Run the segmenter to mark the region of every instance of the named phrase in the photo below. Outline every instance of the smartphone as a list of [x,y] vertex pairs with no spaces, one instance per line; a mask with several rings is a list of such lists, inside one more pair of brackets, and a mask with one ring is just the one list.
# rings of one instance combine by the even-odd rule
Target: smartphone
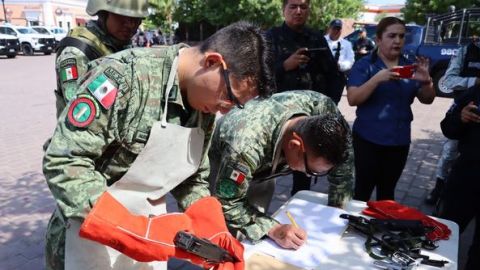
[[317,48],[307,48],[304,52],[303,50],[303,54],[309,56],[309,57],[314,53],[322,51],[325,51],[329,48],[325,47],[321,47]]
[[325,47],[320,47],[316,48],[307,48],[307,51],[312,52],[321,51],[325,51],[329,48]]
[[408,79],[412,78],[413,75],[415,71],[415,65],[408,65],[404,66],[400,66],[392,68],[391,71],[399,73],[399,77],[402,78]]

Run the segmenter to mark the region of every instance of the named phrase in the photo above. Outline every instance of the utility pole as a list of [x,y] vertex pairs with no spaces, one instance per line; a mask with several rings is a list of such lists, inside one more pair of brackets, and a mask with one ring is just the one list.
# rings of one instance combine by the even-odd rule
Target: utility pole
[[5,4],[4,0],[2,0],[2,3],[4,15],[4,19],[5,23],[9,22],[7,20],[6,11]]

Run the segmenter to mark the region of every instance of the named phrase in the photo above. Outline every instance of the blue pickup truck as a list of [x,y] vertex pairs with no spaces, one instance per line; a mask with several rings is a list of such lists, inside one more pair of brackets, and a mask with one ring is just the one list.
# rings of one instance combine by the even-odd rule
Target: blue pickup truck
[[[450,58],[457,53],[460,46],[467,44],[471,41],[473,36],[480,36],[480,8],[468,8],[429,17],[425,26],[411,24],[407,24],[407,32],[404,49],[404,56],[412,60],[417,56],[425,56],[430,58],[430,73],[434,81],[436,91],[438,96],[451,97],[440,91],[443,87],[443,76],[448,66]],[[375,25],[366,25],[367,35],[372,39],[375,40]],[[345,37],[353,43],[358,37],[358,33],[355,32]]]

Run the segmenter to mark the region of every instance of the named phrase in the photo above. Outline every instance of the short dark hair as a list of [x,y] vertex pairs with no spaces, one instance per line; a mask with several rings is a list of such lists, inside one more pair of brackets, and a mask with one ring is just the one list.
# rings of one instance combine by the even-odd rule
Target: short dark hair
[[[282,10],[285,8],[289,1],[290,0],[283,0],[282,6]],[[307,0],[307,4],[310,4],[310,0]]]
[[238,80],[242,80],[250,77],[254,79],[257,85],[258,93],[260,97],[268,97],[271,93],[275,92],[275,86],[273,64],[273,56],[270,45],[263,31],[257,26],[249,22],[239,21],[221,29],[200,44],[198,49],[203,53],[210,51],[214,51],[220,53],[224,58],[228,68],[233,76]]
[[401,24],[404,26],[405,26],[405,22],[403,20],[396,17],[383,17],[377,25],[376,30],[376,37],[380,39],[388,26],[396,24]]
[[346,161],[348,157],[348,153],[347,149],[350,142],[350,129],[348,124],[342,116],[331,114],[324,115],[310,116],[297,122],[293,129],[303,139],[306,146],[315,157],[323,157],[335,166],[336,166]]

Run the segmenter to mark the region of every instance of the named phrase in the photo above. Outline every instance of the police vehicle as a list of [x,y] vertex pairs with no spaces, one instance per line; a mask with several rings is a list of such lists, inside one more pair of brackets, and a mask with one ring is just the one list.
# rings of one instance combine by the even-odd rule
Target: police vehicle
[[2,34],[0,32],[0,55],[5,55],[9,58],[15,58],[19,50],[20,46],[19,39],[16,37],[12,35]]
[[[469,8],[428,17],[426,25],[422,26],[413,24],[407,24],[404,51],[404,57],[414,60],[416,56],[427,56],[430,60],[430,73],[433,79],[436,91],[438,96],[451,97],[451,94],[446,94],[441,91],[445,87],[443,84],[443,76],[448,66],[450,58],[457,53],[460,47],[471,42],[474,37],[480,37],[480,8]],[[370,25],[365,27],[368,35],[371,39],[375,40],[375,25]],[[352,42],[359,35],[354,33],[344,37]]]

